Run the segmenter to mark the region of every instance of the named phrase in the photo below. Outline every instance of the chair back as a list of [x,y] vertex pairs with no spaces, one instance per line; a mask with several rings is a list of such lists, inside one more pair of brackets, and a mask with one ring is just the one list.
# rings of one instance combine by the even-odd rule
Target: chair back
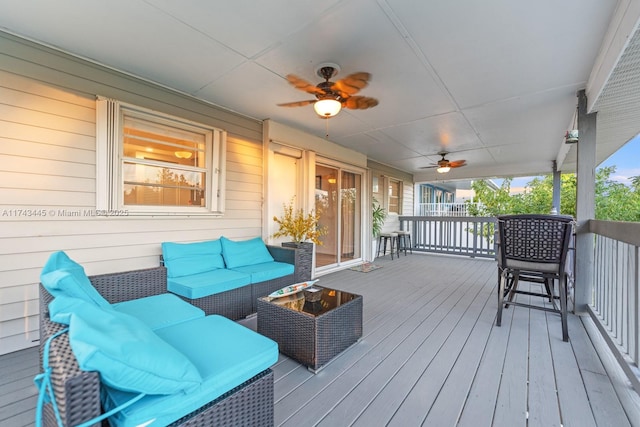
[[566,258],[572,231],[573,218],[569,216],[532,214],[522,214],[518,215],[506,215],[498,216],[498,225],[500,248],[501,266],[507,265],[507,260],[512,260],[536,263],[558,264],[562,266]]

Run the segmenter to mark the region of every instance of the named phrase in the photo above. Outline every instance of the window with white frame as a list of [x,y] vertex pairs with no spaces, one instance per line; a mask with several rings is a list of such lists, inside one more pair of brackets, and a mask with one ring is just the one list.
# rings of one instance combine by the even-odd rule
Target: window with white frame
[[100,98],[97,103],[97,210],[125,210],[129,213],[180,214],[221,214],[223,210],[223,170],[226,133],[219,129],[109,99]]
[[388,212],[391,213],[401,214],[401,210],[402,196],[401,198],[402,185],[401,181],[396,180],[390,178],[388,188]]

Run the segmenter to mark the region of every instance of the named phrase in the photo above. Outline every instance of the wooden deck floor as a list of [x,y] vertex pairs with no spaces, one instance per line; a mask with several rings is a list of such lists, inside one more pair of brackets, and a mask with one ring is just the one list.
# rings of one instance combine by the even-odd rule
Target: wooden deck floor
[[[569,321],[570,343],[562,342],[559,315],[518,307],[506,309],[502,327],[494,327],[497,302],[495,291],[497,275],[494,261],[415,254],[391,261],[388,257],[375,261],[383,267],[366,274],[347,270],[320,277],[319,284],[364,295],[364,334],[361,340],[341,354],[315,375],[283,355],[275,366],[275,425],[280,426],[534,426],[640,426],[640,398],[632,389],[610,357],[597,355],[595,348],[605,345],[589,334],[594,328],[589,319],[571,315]],[[37,370],[37,349],[29,349],[0,357],[0,425],[9,427],[33,425],[35,390],[31,381]],[[254,318],[242,322],[255,328]]]

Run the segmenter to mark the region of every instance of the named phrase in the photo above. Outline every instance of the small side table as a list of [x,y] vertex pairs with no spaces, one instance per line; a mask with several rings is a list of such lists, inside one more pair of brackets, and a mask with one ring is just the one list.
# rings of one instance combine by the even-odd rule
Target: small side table
[[311,303],[306,301],[303,292],[280,298],[261,297],[257,299],[257,332],[270,338],[278,343],[280,352],[307,366],[310,371],[316,373],[337,355],[362,338],[363,296],[338,290],[313,286],[323,292],[320,301]]

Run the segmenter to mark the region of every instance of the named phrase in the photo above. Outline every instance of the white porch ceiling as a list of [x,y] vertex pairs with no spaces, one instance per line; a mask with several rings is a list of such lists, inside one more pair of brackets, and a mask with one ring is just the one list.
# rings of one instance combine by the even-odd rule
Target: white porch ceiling
[[[207,0],[180,2],[169,0],[98,0],[22,1],[0,0],[0,29],[174,89],[256,119],[272,119],[324,138],[326,122],[315,115],[312,107],[282,108],[277,103],[309,99],[309,95],[292,88],[283,77],[292,72],[316,84],[321,80],[314,72],[319,63],[335,62],[343,69],[336,79],[359,70],[372,73],[371,84],[360,93],[380,100],[378,107],[362,111],[345,110],[329,121],[329,140],[364,153],[374,160],[414,174],[416,181],[443,179],[432,170],[420,168],[439,160],[438,151],[450,151],[449,160],[466,159],[468,166],[450,171],[448,179],[530,175],[552,171],[552,161],[565,158],[564,133],[570,127],[576,107],[576,91],[586,88],[594,73],[609,75],[614,63],[602,59],[620,37],[621,17],[634,18],[625,28],[635,28],[638,13],[632,0],[544,0],[535,2],[452,0],[288,0],[215,2]],[[628,140],[631,129],[623,135],[612,135],[598,149],[598,161],[604,160]],[[562,170],[575,170],[575,146],[571,147]],[[640,122],[626,122],[626,126],[640,132]],[[608,57],[618,58],[625,43]],[[601,87],[592,88],[593,96],[600,96]]]

